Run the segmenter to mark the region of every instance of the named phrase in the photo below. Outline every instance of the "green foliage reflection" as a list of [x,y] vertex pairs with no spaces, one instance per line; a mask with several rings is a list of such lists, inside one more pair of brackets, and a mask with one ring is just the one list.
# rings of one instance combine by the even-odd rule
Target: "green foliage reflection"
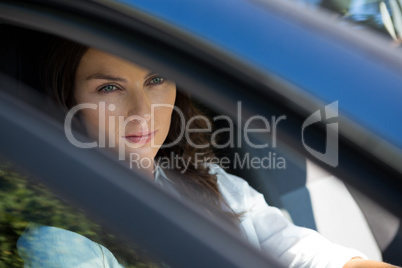
[[26,176],[14,171],[11,165],[4,163],[0,163],[0,268],[23,267],[23,260],[19,257],[16,246],[17,240],[31,221],[39,224],[53,226],[72,231],[80,234],[107,247],[119,260],[126,267],[157,267],[158,265],[151,261],[149,256],[139,248],[135,249],[129,246],[116,241],[114,236],[102,230],[101,226],[89,220],[83,213],[55,197],[46,187],[31,180]]

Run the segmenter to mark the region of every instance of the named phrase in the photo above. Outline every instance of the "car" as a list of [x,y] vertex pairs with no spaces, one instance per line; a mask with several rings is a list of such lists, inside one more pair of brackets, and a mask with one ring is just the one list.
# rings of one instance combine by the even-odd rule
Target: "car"
[[[2,196],[0,237],[5,241],[0,258],[4,267],[18,267],[23,265],[15,247],[16,241],[30,221],[38,221],[72,230],[90,237],[98,232],[102,243],[110,239],[110,249],[119,244],[137,251],[147,250],[163,265],[183,267],[252,267],[281,266],[276,259],[262,254],[223,226],[219,220],[210,219],[194,204],[185,203],[151,183],[139,172],[128,168],[101,150],[84,150],[74,147],[65,137],[63,126],[64,117],[50,107],[40,87],[38,65],[46,53],[45,45],[55,35],[109,52],[151,69],[160,70],[193,96],[210,115],[223,139],[214,161],[245,179],[264,195],[269,204],[279,207],[294,224],[315,229],[336,242],[359,249],[372,258],[402,265],[399,249],[402,239],[400,226],[402,195],[402,125],[397,118],[402,111],[399,101],[402,94],[400,90],[402,57],[398,45],[398,13],[394,6],[384,9],[385,2],[374,1],[377,9],[373,17],[384,21],[383,25],[375,24],[376,31],[362,23],[350,22],[353,17],[338,6],[330,11],[300,6],[292,2],[255,0],[241,1],[154,0],[78,1],[5,0],[0,3],[0,31],[2,35],[0,58],[0,122],[1,128],[0,153],[5,163],[0,170]],[[95,222],[105,227],[108,234],[102,234],[102,229]]]

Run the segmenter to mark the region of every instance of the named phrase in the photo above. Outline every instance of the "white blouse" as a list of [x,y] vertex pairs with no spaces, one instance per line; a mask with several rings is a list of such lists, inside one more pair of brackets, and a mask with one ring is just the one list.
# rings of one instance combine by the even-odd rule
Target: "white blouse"
[[[250,243],[256,247],[276,258],[287,267],[306,267],[329,268],[341,268],[351,259],[355,257],[367,258],[364,254],[354,249],[348,248],[332,243],[315,231],[310,229],[296,226],[287,220],[279,209],[269,206],[266,202],[262,194],[253,189],[245,180],[234,175],[227,173],[220,167],[214,164],[210,164],[210,173],[217,174],[217,181],[219,189],[227,204],[236,213],[241,214],[241,228]],[[164,188],[174,188],[173,184],[159,167],[156,171],[155,180]]]
[[346,248],[342,246],[332,243],[315,231],[313,230],[296,226],[288,221],[283,215],[279,209],[269,206],[266,202],[262,194],[253,189],[246,181],[236,176],[227,173],[220,167],[216,165],[211,165],[211,172],[217,174],[218,184],[220,191],[227,203],[235,213],[239,213],[243,212],[241,219],[241,225],[250,243],[260,249],[264,252],[268,252],[275,257],[287,267],[294,267],[341,268],[351,259],[355,257],[361,257],[367,259],[365,255],[354,249]]

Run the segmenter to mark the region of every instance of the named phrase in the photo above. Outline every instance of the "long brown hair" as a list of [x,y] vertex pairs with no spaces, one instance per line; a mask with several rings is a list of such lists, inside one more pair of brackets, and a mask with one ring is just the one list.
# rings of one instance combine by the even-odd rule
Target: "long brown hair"
[[[204,160],[213,158],[213,152],[210,148],[200,149],[196,149],[183,139],[176,144],[168,148],[159,149],[156,159],[162,157],[167,157],[173,154],[180,157],[185,161],[191,163],[187,169],[183,166],[176,166],[174,167],[184,175],[175,181],[181,194],[195,201],[200,201],[205,204],[212,214],[223,216],[223,219],[228,221],[232,226],[236,226],[236,222],[238,222],[238,215],[223,208],[226,204],[218,188],[216,174],[211,174],[208,165],[196,164],[192,161],[196,158],[196,153],[203,156]],[[71,108],[75,105],[73,95],[75,75],[81,59],[89,47],[68,40],[56,38],[49,50],[49,55],[43,66],[43,85],[48,94],[59,104],[67,110]],[[202,115],[199,108],[195,105],[190,96],[186,93],[178,89],[176,95],[175,106],[183,113],[185,121],[185,125],[181,124],[181,118],[173,111],[170,128],[165,144],[168,144],[176,139],[182,132],[183,128],[191,118]],[[209,135],[205,132],[193,132],[189,134],[191,139],[195,144],[207,144],[209,141]],[[201,120],[193,119],[191,128],[203,129],[207,128],[207,124],[205,120]]]

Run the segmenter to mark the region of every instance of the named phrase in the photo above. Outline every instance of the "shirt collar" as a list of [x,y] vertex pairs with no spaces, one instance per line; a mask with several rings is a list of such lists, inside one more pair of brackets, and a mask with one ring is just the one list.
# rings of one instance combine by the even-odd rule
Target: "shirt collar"
[[169,182],[173,184],[175,183],[173,182],[168,178],[166,174],[163,170],[159,165],[155,165],[154,177],[154,181],[158,184],[162,186],[163,186],[165,181]]

